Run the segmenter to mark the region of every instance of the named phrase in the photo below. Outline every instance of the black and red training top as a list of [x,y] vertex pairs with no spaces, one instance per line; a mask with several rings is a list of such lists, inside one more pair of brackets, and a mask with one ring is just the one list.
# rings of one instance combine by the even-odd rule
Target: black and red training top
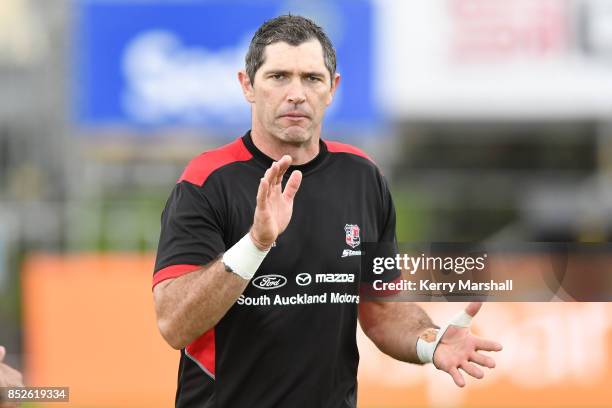
[[[364,242],[395,242],[395,211],[387,183],[374,163],[360,149],[336,142],[320,141],[320,153],[305,165],[291,166],[285,175],[283,186],[292,170],[300,169],[304,178],[295,199],[292,218],[285,232],[281,234],[244,292],[215,327],[204,333],[181,351],[175,407],[185,408],[304,407],[355,408],[357,397],[357,371],[359,355],[356,343],[356,329],[360,288],[375,277],[361,271],[361,249]],[[172,191],[162,215],[161,233],[152,285],[195,271],[217,258],[246,234],[252,224],[259,180],[274,161],[256,148],[249,133],[227,145],[201,154],[190,162]],[[399,276],[396,271],[376,278],[391,282]]]

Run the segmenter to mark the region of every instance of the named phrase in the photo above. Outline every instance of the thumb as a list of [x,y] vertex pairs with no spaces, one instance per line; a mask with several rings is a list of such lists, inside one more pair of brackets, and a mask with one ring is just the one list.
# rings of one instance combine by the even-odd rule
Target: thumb
[[473,317],[478,313],[482,306],[482,302],[472,302],[466,307],[465,311],[469,316]]
[[3,361],[6,354],[6,349],[2,346],[0,346],[0,362],[2,362]]
[[290,176],[287,182],[284,190],[283,195],[286,199],[293,200],[300,186],[302,178],[302,173],[298,170],[294,170]]

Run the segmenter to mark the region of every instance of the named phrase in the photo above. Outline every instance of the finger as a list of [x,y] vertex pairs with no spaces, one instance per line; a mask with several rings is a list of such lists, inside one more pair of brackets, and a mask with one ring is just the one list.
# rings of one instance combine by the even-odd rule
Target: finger
[[269,185],[266,179],[262,178],[259,185],[257,195],[257,207],[261,210],[265,210],[267,205],[267,199],[269,187]]
[[271,178],[271,174],[273,170],[274,165],[273,163],[265,172],[262,178],[262,180],[266,180],[270,185]]
[[6,354],[6,349],[2,346],[0,346],[0,362],[2,362],[3,361]]
[[302,179],[302,174],[298,169],[292,172],[283,192],[284,197],[289,200],[293,200],[300,186]]
[[466,362],[462,363],[461,365],[461,369],[471,376],[478,379],[482,379],[484,377],[484,373],[482,369],[475,365],[466,361]]
[[464,387],[465,385],[465,381],[463,377],[456,367],[454,367],[449,370],[449,373],[457,386],[460,387]]
[[503,347],[500,343],[490,340],[478,338],[476,340],[476,350],[493,351],[500,351],[504,348]]
[[496,364],[494,359],[488,356],[486,356],[480,353],[474,352],[471,355],[469,360],[484,367],[491,368],[495,368]]
[[264,176],[271,186],[273,184],[276,177],[277,172],[278,164],[277,162],[273,162],[271,166],[267,169],[265,174],[264,175]]
[[278,162],[278,168],[277,183],[281,182],[283,176],[291,164],[292,160],[291,156],[287,155],[284,155]]
[[264,175],[264,178],[267,183],[268,188],[267,189],[267,196],[271,195],[272,190],[275,185],[277,172],[278,172],[278,163],[274,162]]
[[473,317],[478,313],[482,306],[482,302],[472,302],[466,307],[465,311],[469,316]]

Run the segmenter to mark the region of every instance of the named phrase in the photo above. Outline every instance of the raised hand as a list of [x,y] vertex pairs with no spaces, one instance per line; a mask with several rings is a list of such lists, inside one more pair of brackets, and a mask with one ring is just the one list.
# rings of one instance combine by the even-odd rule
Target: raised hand
[[[2,346],[0,346],[0,387],[23,387],[23,379],[21,373],[9,366],[3,363],[6,352],[5,348]],[[7,403],[3,405],[0,401],[0,408],[16,406]]]
[[[502,345],[492,340],[480,338],[472,334],[469,327],[460,327],[451,325],[441,338],[434,355],[433,362],[437,368],[450,374],[457,386],[461,387],[465,387],[465,380],[459,370],[460,369],[475,378],[480,379],[484,377],[484,372],[479,366],[491,368],[495,368],[495,363],[494,359],[477,351],[502,351]],[[478,312],[482,306],[482,302],[472,302],[466,307],[465,311],[469,316],[474,317]]]
[[290,156],[285,155],[278,162],[274,162],[270,168],[266,171],[260,182],[257,194],[257,203],[255,211],[253,225],[250,231],[251,238],[256,246],[262,250],[268,249],[286,228],[292,216],[294,198],[299,188],[302,178],[301,172],[297,170],[292,172],[283,192],[281,183],[283,176],[291,164],[292,160]]

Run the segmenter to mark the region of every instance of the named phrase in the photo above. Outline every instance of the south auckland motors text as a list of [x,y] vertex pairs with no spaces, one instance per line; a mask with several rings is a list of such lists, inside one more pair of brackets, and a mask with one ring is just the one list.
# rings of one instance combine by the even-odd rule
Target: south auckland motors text
[[333,292],[331,293],[325,293],[316,295],[302,294],[287,296],[276,295],[272,296],[266,294],[255,297],[249,297],[242,294],[237,300],[237,304],[243,306],[285,306],[298,305],[321,304],[325,304],[330,303],[334,304],[345,303],[359,303],[359,295],[344,293]]

